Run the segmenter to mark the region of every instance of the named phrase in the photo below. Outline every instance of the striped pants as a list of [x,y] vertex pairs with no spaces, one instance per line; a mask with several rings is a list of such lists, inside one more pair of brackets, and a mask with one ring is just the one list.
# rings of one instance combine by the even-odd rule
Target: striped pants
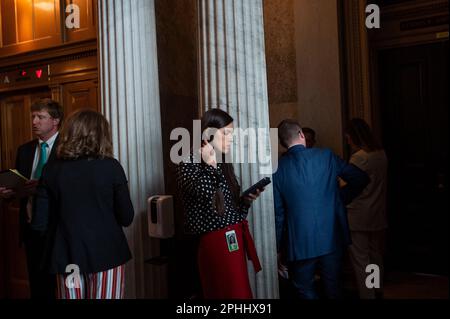
[[69,278],[70,282],[66,279],[72,275],[68,274],[57,274],[57,299],[123,299],[124,293],[124,271],[125,265],[122,265],[115,268],[101,272],[89,274],[81,274],[75,278]]

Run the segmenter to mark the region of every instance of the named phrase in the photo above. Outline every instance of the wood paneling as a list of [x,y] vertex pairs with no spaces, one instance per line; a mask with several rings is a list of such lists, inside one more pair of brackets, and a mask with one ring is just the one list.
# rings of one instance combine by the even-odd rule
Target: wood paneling
[[4,98],[0,100],[1,146],[2,144],[0,169],[5,169],[14,167],[15,163],[15,158],[18,146],[32,139],[31,115],[30,111],[32,103],[39,98],[51,98],[51,92],[49,88],[43,88],[34,93],[16,95]]
[[28,88],[33,86],[35,87],[44,86],[48,84],[49,78],[49,69],[48,65],[37,65],[33,67],[23,67],[7,72],[2,72],[0,67],[0,92],[3,92],[13,90],[18,90],[23,87]]
[[[0,248],[2,252],[2,254],[0,254],[0,299],[2,299],[6,298],[6,282],[7,284],[6,275],[6,261],[3,250],[5,246],[6,240],[6,235],[4,231],[0,232]],[[5,211],[4,206],[5,206],[2,200],[0,198],[0,225],[4,225],[5,223],[5,215],[3,212]]]
[[[71,42],[78,41],[92,38],[96,38],[96,14],[96,2],[89,0],[65,0],[66,6],[72,3],[76,5],[80,8],[80,29],[66,29],[66,41]],[[68,15],[66,12],[66,16]]]
[[383,131],[383,141],[389,161],[388,193],[389,225],[388,259],[391,267],[401,270],[434,274],[448,275],[448,224],[449,220],[448,181],[449,128],[448,123],[448,42],[379,51],[380,96]]
[[1,101],[1,121],[2,151],[2,165],[6,168],[14,167],[16,151],[18,146],[32,139],[32,134],[30,118],[30,97],[20,95],[22,96],[15,96]]
[[381,8],[381,29],[370,29],[368,32],[372,48],[402,47],[448,40],[448,30],[449,26],[448,21],[448,1],[444,0],[417,0],[402,2]]
[[2,46],[6,46],[14,44],[17,42],[16,31],[16,19],[15,0],[4,0],[0,2],[0,14],[1,26],[2,28],[0,34],[0,39],[2,40],[0,44]]
[[[20,1],[16,2],[16,12],[17,16],[16,21],[17,31],[16,29],[17,34],[16,38],[18,43],[29,41],[34,39],[33,32],[34,23],[33,22],[33,9],[31,0]],[[7,19],[8,15],[5,15],[5,19]],[[48,23],[48,21],[45,22]]]
[[65,107],[65,114],[69,115],[70,114],[78,109],[84,109],[89,108],[98,111],[97,102],[97,85],[96,81],[81,81],[83,82],[70,83],[63,85],[63,103]]
[[52,63],[50,66],[50,75],[51,83],[58,82],[58,83],[67,82],[73,82],[77,81],[86,80],[86,77],[91,78],[97,78],[97,60],[96,56],[89,56],[73,60],[70,60]]
[[[448,1],[444,0],[411,0],[392,4],[381,8],[381,28],[368,30],[370,55],[370,74],[372,114],[372,120],[373,128],[377,135],[381,135],[382,130],[381,119],[381,112],[382,106],[379,99],[379,94],[380,90],[379,85],[380,81],[379,74],[379,62],[378,60],[380,51],[392,48],[402,48],[425,44],[448,41],[448,22],[443,24],[424,24],[417,28],[405,28],[406,25],[415,25],[417,21],[426,21],[429,19],[435,19],[446,15],[448,21]],[[389,1],[383,1],[385,5]],[[436,21],[442,21],[440,18]]]
[[[95,0],[65,0],[63,3],[58,0],[2,0],[0,7],[0,58],[3,57],[67,44],[75,42],[96,39],[96,16],[97,4]],[[70,3],[79,6],[80,20],[80,28],[67,29],[65,22],[66,17],[70,14],[65,12],[66,8]],[[60,7],[60,3],[65,4]]]
[[[16,200],[10,203],[0,203],[0,232],[1,236],[0,243],[0,263],[2,266],[1,281],[3,290],[0,294],[7,298],[29,298],[29,291],[25,252],[19,241],[19,204]],[[51,97],[51,92],[47,87],[39,91],[27,94],[21,94],[4,98],[0,100],[1,130],[2,145],[1,154],[1,169],[14,168],[17,148],[32,139],[32,135],[30,109],[32,104],[36,99],[40,98]]]
[[5,6],[1,6],[2,31],[1,29],[2,39],[8,39],[0,44],[0,56],[6,56],[24,52],[37,50],[56,45],[61,44],[60,10],[59,1],[53,0],[32,0],[11,1],[7,0]]
[[51,37],[57,37],[61,32],[59,25],[60,20],[59,5],[59,1],[45,0],[33,0],[34,5],[27,5],[32,8],[33,16],[34,21],[33,22],[34,39],[41,39]]
[[5,294],[7,298],[15,299],[18,298],[29,298],[30,293],[29,288],[26,262],[25,251],[24,247],[20,245],[19,234],[19,204],[14,202],[4,209],[2,229],[5,233],[5,247],[1,248],[5,253],[6,261],[5,270],[7,275],[5,285],[6,290]]
[[[27,54],[5,57],[0,54],[0,72],[4,71],[9,71],[14,68],[33,66],[44,64],[49,64],[54,61],[67,60],[70,55],[72,60],[80,59],[77,56],[96,56],[97,46],[96,38],[88,41],[77,42],[61,46],[35,52],[32,54]],[[34,61],[46,61],[42,63],[37,63]]]

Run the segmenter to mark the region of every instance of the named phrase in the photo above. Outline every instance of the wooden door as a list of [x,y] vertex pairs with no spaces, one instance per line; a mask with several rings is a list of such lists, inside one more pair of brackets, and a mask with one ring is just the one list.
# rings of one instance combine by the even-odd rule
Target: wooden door
[[[25,253],[24,247],[21,247],[19,239],[19,205],[18,201],[13,201],[9,203],[2,203],[0,209],[0,264],[1,288],[0,296],[8,298],[29,298],[29,289]],[[41,98],[50,97],[51,93],[49,89],[43,89],[29,93],[10,96],[0,100],[1,142],[1,169],[14,168],[17,149],[19,146],[29,141],[33,138],[31,126],[31,117],[30,109],[32,104],[36,99]]]
[[449,130],[448,123],[448,42],[444,42],[382,51],[379,56],[380,86],[380,96],[382,120],[383,140],[389,160],[389,217],[390,225],[388,247],[388,255],[391,267],[401,270],[448,275],[448,259],[449,243],[448,226],[449,222],[448,171]]
[[83,81],[71,83],[64,84],[62,89],[63,95],[63,100],[64,110],[67,117],[69,115],[78,109],[92,109],[98,112],[98,101],[97,88],[98,86],[97,81],[91,80]]

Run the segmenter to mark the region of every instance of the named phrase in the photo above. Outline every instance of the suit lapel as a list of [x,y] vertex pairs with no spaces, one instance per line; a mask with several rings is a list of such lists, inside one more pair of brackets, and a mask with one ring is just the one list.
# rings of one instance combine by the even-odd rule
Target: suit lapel
[[54,161],[56,158],[57,149],[59,141],[59,133],[58,136],[56,138],[51,151],[50,154],[50,155],[47,162]]
[[[31,174],[32,172],[36,149],[38,145],[38,139],[35,139],[29,144],[25,150],[24,162],[24,166],[23,171],[25,174],[23,175],[31,179]],[[59,140],[59,135],[58,135],[51,150],[49,158],[47,162],[52,161],[56,159],[57,148]]]
[[38,141],[39,140],[35,139],[29,145],[26,149],[26,153],[24,159],[25,164],[24,167],[24,172],[26,177],[31,178],[32,169],[37,145],[38,145]]

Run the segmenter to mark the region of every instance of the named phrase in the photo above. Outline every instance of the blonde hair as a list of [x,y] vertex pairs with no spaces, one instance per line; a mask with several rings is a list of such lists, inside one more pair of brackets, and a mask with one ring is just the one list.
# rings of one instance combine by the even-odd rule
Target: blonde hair
[[37,111],[41,111],[46,110],[53,119],[59,119],[59,122],[58,127],[61,127],[64,117],[64,112],[62,107],[58,102],[48,98],[42,98],[44,99],[39,99],[35,101],[34,102],[31,106],[31,110],[32,112]]
[[113,150],[110,126],[104,115],[92,110],[81,110],[72,114],[67,120],[63,126],[61,133],[57,154],[58,158],[65,159],[77,159],[81,157],[104,158],[113,157]]

